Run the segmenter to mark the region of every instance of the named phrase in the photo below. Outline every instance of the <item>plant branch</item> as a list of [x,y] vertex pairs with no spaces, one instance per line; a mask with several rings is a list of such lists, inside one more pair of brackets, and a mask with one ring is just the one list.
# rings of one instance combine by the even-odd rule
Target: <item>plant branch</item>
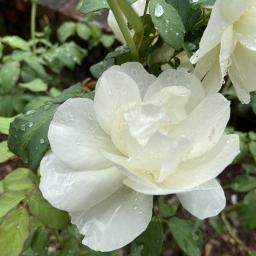
[[119,3],[120,8],[128,21],[136,33],[141,33],[143,30],[143,24],[140,18],[131,6],[132,5],[128,4],[126,0],[118,0],[118,5]]
[[32,47],[34,54],[36,51],[36,20],[37,4],[37,0],[31,0],[31,33]]
[[121,31],[128,46],[131,52],[132,57],[134,60],[138,60],[139,58],[137,49],[134,41],[126,23],[126,21],[123,15],[117,2],[118,0],[107,0],[110,7],[113,13]]

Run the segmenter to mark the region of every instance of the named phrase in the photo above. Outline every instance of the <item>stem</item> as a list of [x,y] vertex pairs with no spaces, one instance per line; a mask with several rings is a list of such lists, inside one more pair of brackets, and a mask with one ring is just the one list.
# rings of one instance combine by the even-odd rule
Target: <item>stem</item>
[[110,7],[113,13],[121,31],[131,52],[132,57],[134,60],[138,60],[139,58],[137,49],[127,25],[124,17],[121,11],[117,2],[118,0],[107,0]]
[[222,211],[221,218],[229,234],[240,247],[244,250],[250,252],[250,250],[237,235],[235,231],[230,224],[225,213],[223,212]]
[[32,47],[34,54],[36,51],[36,39],[35,41],[36,37],[35,35],[36,33],[36,20],[37,4],[37,0],[31,0],[31,33]]
[[118,3],[123,13],[126,17],[128,21],[129,22],[136,33],[141,33],[143,30],[143,26],[142,22],[140,18],[131,6],[131,5],[128,4],[126,0],[118,0]]

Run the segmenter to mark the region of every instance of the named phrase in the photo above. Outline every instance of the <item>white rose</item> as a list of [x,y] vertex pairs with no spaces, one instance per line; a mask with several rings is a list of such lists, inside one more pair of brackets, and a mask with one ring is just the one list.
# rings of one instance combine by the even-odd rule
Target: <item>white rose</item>
[[[111,10],[109,11],[108,20],[107,18],[109,27],[112,29],[112,30],[115,36],[118,40],[124,44],[126,44],[126,42],[124,38],[117,22],[112,11]],[[131,5],[136,12],[139,16],[143,16],[146,4],[146,0],[137,0],[136,2]],[[131,33],[133,34],[134,33],[131,29]]]
[[192,57],[191,61],[194,63],[198,62],[195,72],[198,77],[203,80],[206,90],[210,93],[219,91],[223,82],[224,77],[228,74],[236,90],[238,96],[241,101],[248,104],[250,100],[250,92],[256,91],[256,77],[255,73],[256,67],[256,0],[217,0],[215,4],[207,27],[201,40],[199,51]]
[[110,251],[125,246],[145,230],[151,219],[154,195],[177,194],[182,205],[191,213],[201,219],[213,216],[219,213],[225,205],[225,197],[222,188],[215,179],[239,152],[239,140],[237,135],[226,135],[224,131],[230,115],[230,103],[222,95],[217,93],[206,96],[200,81],[194,76],[182,70],[166,70],[158,78],[147,73],[141,64],[132,62],[118,66],[114,66],[105,72],[98,81],[94,101],[83,98],[70,99],[59,107],[50,125],[48,136],[52,151],[45,156],[40,165],[41,179],[40,188],[44,196],[53,206],[69,212],[72,221],[84,236],[83,243],[93,249],[100,251]]

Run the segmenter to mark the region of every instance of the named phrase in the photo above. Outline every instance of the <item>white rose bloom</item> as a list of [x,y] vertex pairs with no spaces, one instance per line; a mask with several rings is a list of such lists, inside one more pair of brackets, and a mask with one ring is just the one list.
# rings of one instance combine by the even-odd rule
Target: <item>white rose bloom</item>
[[[126,42],[124,38],[116,20],[112,11],[110,9],[108,17],[108,24],[110,28],[111,28],[115,36],[118,40],[124,44],[126,44]],[[131,5],[136,12],[139,16],[143,16],[146,4],[146,0],[138,0]],[[134,33],[132,30],[131,33]]]
[[255,73],[256,67],[256,0],[217,0],[215,4],[207,27],[201,40],[199,50],[191,59],[192,63],[198,62],[195,73],[203,82],[208,93],[216,92],[220,90],[225,75],[228,74],[236,90],[238,96],[241,101],[248,104],[250,100],[250,92],[256,91],[256,77]]
[[40,165],[41,179],[40,188],[44,196],[53,206],[69,212],[72,221],[84,236],[83,243],[93,249],[99,251],[109,251],[121,248],[132,241],[145,230],[151,219],[153,203],[153,195],[177,194],[182,205],[191,213],[201,219],[213,216],[219,213],[225,206],[225,195],[220,185],[215,179],[239,152],[239,140],[237,135],[226,135],[224,131],[230,115],[230,103],[222,95],[217,93],[206,96],[201,83],[196,77],[182,70],[166,70],[158,78],[147,73],[141,64],[132,62],[118,66],[114,66],[105,72],[98,81],[94,101],[83,98],[69,99],[59,107],[50,125],[48,136],[52,151],[45,156]]

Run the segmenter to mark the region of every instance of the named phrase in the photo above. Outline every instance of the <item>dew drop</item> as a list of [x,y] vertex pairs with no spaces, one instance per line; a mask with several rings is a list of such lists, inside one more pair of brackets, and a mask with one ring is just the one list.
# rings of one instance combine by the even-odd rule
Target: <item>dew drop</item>
[[31,127],[33,126],[33,122],[29,122],[28,127],[32,128]]
[[44,144],[45,141],[42,137],[40,140],[40,144]]
[[164,14],[164,10],[162,6],[163,5],[157,4],[156,4],[154,12],[155,17],[160,17]]

